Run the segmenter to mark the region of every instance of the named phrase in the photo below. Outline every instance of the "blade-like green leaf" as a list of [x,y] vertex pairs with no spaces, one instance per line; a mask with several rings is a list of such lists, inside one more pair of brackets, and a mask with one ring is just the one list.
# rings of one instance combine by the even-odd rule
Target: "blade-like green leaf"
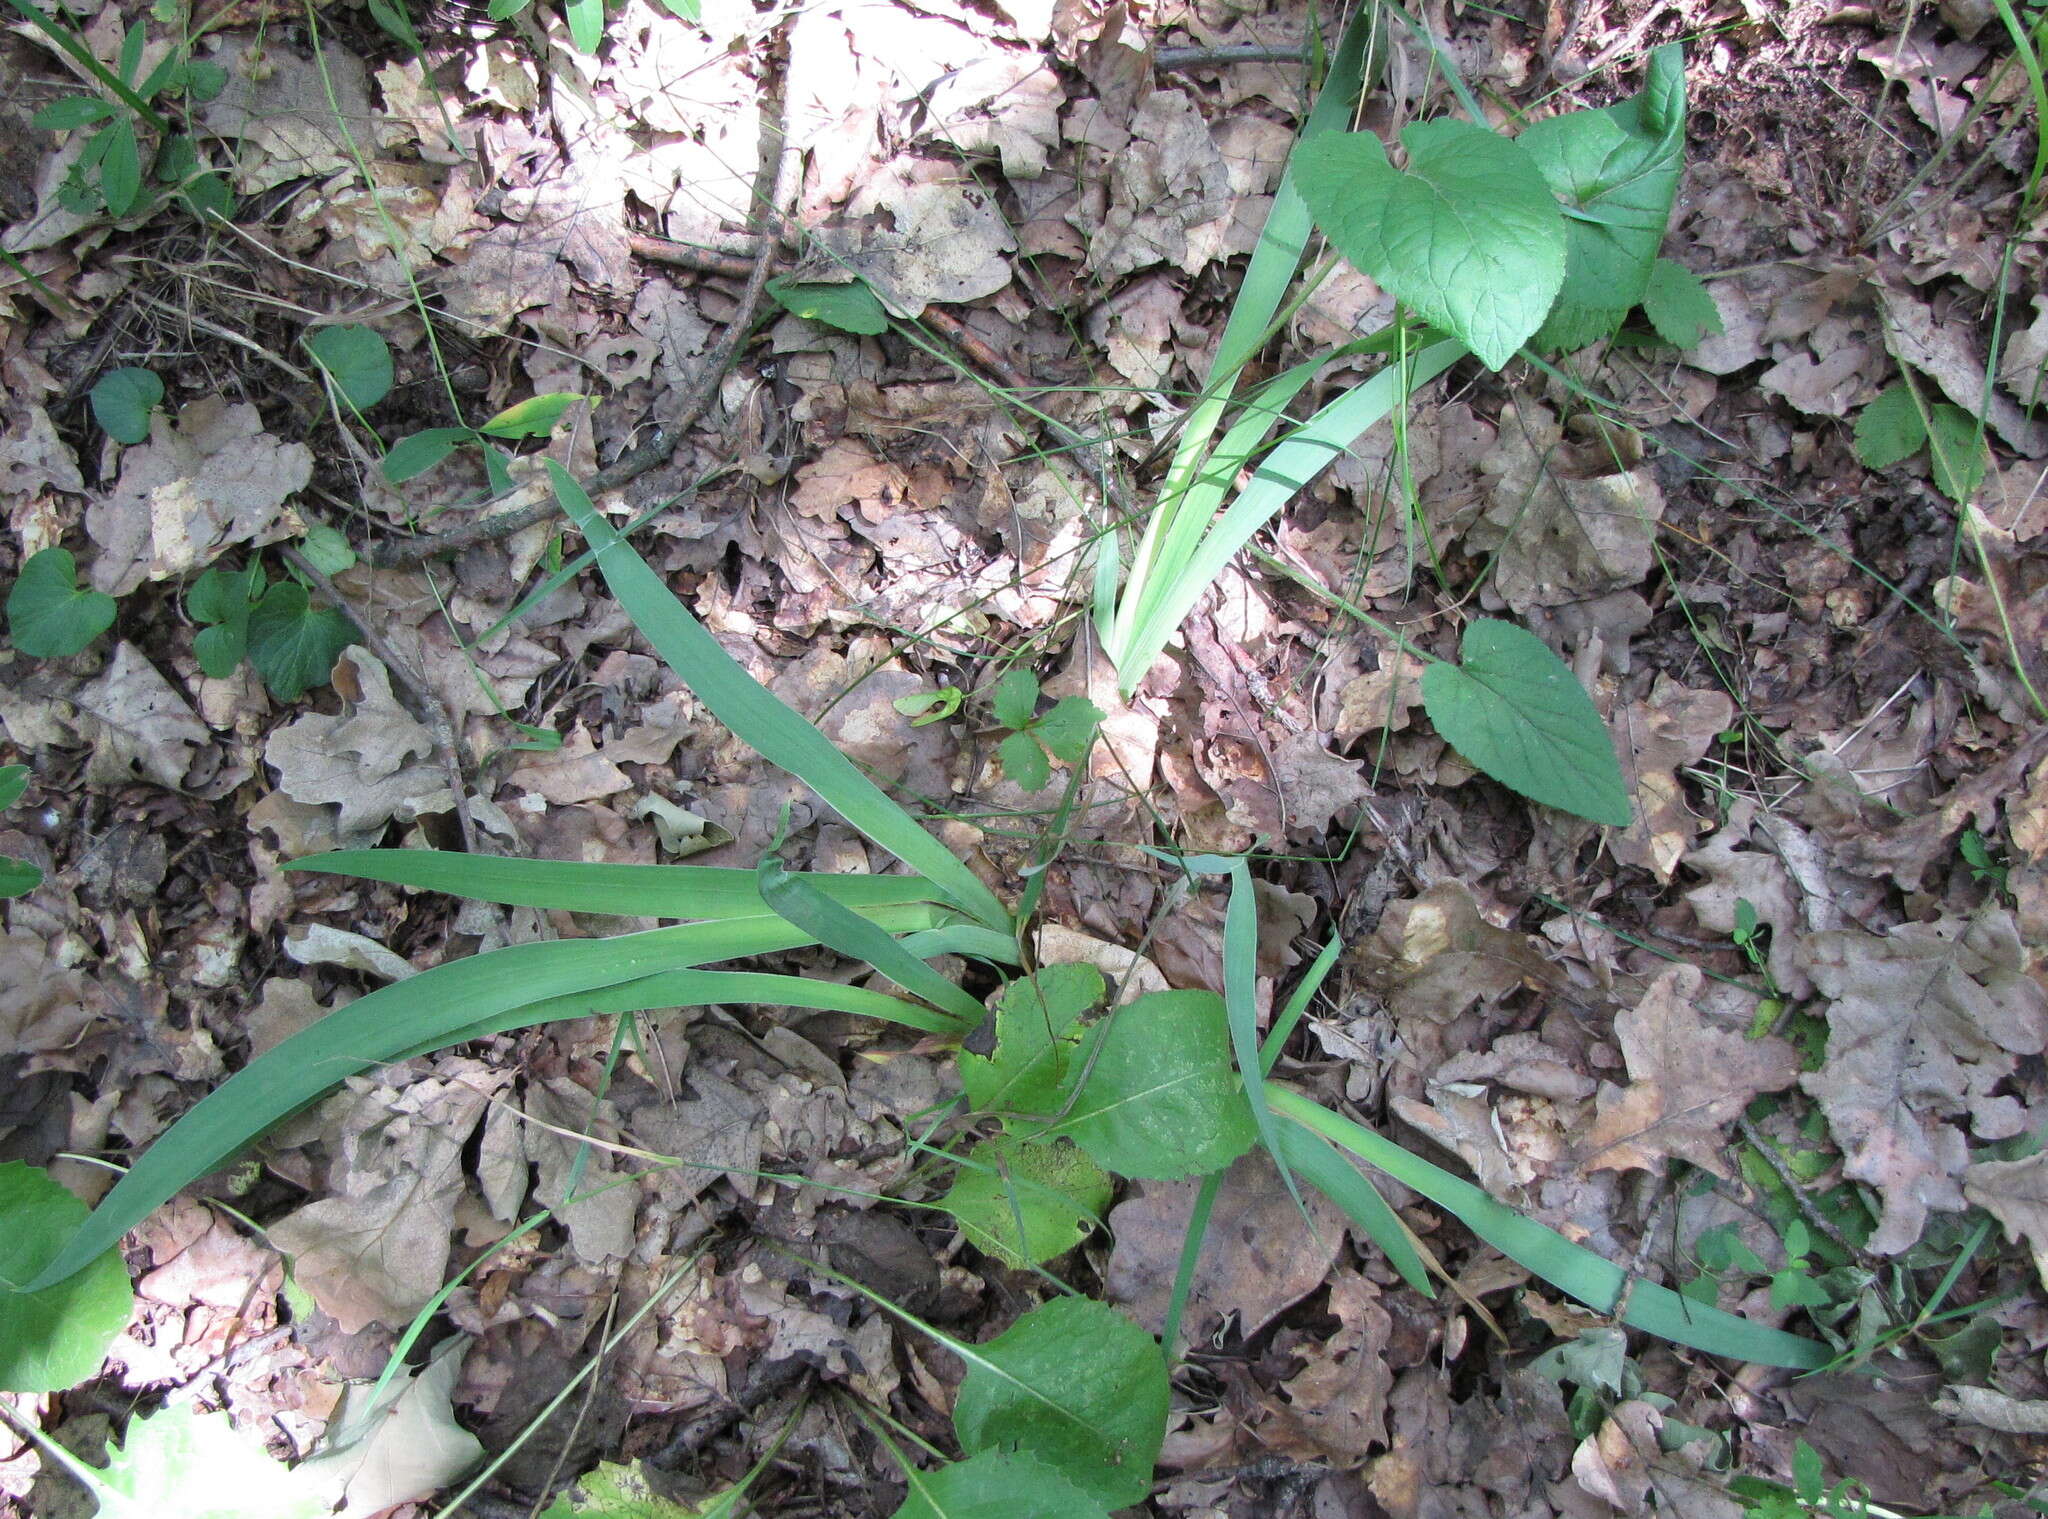
[[117,607],[112,596],[77,586],[75,561],[68,550],[53,545],[28,557],[5,601],[9,635],[17,652],[39,658],[67,657],[81,651],[114,622]]
[[105,120],[114,115],[116,108],[110,103],[96,96],[66,96],[52,101],[40,108],[32,118],[31,125],[38,130],[53,131],[71,130]]
[[1090,1027],[1075,1062],[1087,1078],[1070,1111],[1049,1131],[1069,1134],[1105,1168],[1125,1176],[1171,1179],[1220,1169],[1250,1147],[1258,1135],[1241,1083],[1233,1067],[1223,999],[1203,989],[1147,993]]
[[1682,168],[1684,105],[1682,58],[1678,45],[1669,43],[1654,52],[1646,92],[1604,109],[1569,112],[1534,123],[1516,139],[1566,209],[1567,261],[1561,297],[1581,307],[1628,310],[1644,298],[1669,220]]
[[840,284],[794,281],[784,276],[769,280],[766,292],[793,315],[860,336],[887,332],[890,319],[879,298],[864,281]]
[[577,393],[548,393],[529,398],[501,411],[479,425],[477,430],[491,436],[508,439],[547,437],[570,407],[587,398]]
[[143,181],[138,144],[133,121],[125,116],[117,115],[99,130],[105,144],[100,163],[100,188],[109,214],[117,219],[125,217],[138,201]]
[[1437,326],[1461,339],[1489,368],[1501,369],[1542,323],[1565,277],[1566,225],[1533,160],[1519,144],[1466,121],[1441,119],[1412,124],[1401,135],[1409,154],[1406,172],[1394,170],[1379,139],[1371,133],[1333,134],[1305,141],[1295,150],[1292,173],[1316,221],[1345,257]]
[[[701,919],[759,915],[763,912],[755,870],[681,865],[622,865],[482,856],[456,851],[381,849],[336,851],[291,861],[285,869],[327,873],[385,882],[489,902],[586,913],[678,919]],[[939,900],[935,887],[918,876],[828,875],[804,877],[831,898],[854,908]]]
[[1439,341],[1410,356],[1404,364],[1391,364],[1326,405],[1271,450],[1172,579],[1148,584],[1144,601],[1131,615],[1121,648],[1114,652],[1120,687],[1128,696],[1196,603],[1242,546],[1296,494],[1351,448],[1360,435],[1468,352],[1458,341]]
[[[184,1186],[215,1168],[276,1122],[352,1074],[420,1050],[439,1049],[500,1014],[710,961],[756,955],[811,943],[803,932],[771,916],[674,926],[599,940],[552,941],[516,945],[445,965],[380,989],[327,1016],[238,1071],[177,1121],[140,1156],[49,1266],[23,1289],[37,1291],[78,1271]],[[877,910],[895,927],[928,927],[928,912],[912,907]]]
[[1063,1296],[1028,1312],[1001,1335],[978,1346],[957,1395],[953,1419],[962,1450],[971,1455],[990,1450],[1029,1452],[1053,1464],[1093,1499],[1112,1509],[1140,1502],[1151,1489],[1153,1469],[1164,1437],[1169,1395],[1166,1368],[1155,1341],[1130,1319],[1099,1302]]
[[1410,1286],[1429,1298],[1436,1292],[1410,1232],[1371,1182],[1320,1137],[1291,1122],[1279,1123],[1276,1148],[1289,1164],[1335,1204],[1376,1245]]
[[907,990],[954,1015],[962,1029],[972,1029],[980,1023],[984,1010],[978,1001],[869,920],[828,896],[807,877],[790,872],[772,855],[765,855],[757,871],[759,900],[821,944],[841,954],[869,964]]
[[990,889],[808,722],[756,682],[690,614],[632,548],[596,511],[582,487],[553,461],[547,463],[558,500],[590,544],[606,582],[644,636],[721,722],[767,759],[800,778],[859,831],[935,884],[954,904],[985,926],[1008,933],[1012,926],[1008,912]]
[[439,465],[454,449],[479,437],[475,430],[464,427],[436,427],[409,435],[397,441],[386,453],[381,468],[386,481],[393,484],[405,483]]
[[1278,1128],[1264,1099],[1264,1066],[1260,1059],[1257,1020],[1257,971],[1258,933],[1256,891],[1246,860],[1239,858],[1231,862],[1223,944],[1224,996],[1230,1044],[1259,1140],[1272,1159],[1306,1224],[1308,1213],[1278,1139]]
[[1668,1289],[1632,1278],[1620,1268],[1487,1195],[1484,1191],[1417,1157],[1390,1140],[1282,1087],[1268,1089],[1274,1110],[1335,1143],[1452,1213],[1484,1241],[1597,1312],[1611,1312],[1627,1290],[1623,1321],[1672,1341],[1716,1354],[1768,1365],[1814,1370],[1833,1358],[1824,1345],[1686,1300]]
[[1425,709],[1442,736],[1481,771],[1533,800],[1605,824],[1625,828],[1633,818],[1629,794],[1605,726],[1587,693],[1564,663],[1534,633],[1493,619],[1474,619],[1463,635],[1460,664],[1433,663],[1422,676]]

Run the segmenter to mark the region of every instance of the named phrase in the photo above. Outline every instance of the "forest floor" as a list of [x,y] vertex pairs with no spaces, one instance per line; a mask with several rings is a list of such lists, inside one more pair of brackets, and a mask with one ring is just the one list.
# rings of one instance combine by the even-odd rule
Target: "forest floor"
[[[1231,1172],[1195,1285],[1152,1513],[1181,1516],[1737,1515],[1731,1474],[1791,1481],[1804,1457],[1894,1512],[1976,1513],[2041,1479],[2048,1420],[2048,1161],[2029,1153],[2048,1118],[2048,486],[2048,296],[2034,96],[1996,7],[1643,0],[1424,6],[1419,17],[1498,123],[1626,95],[1654,45],[1685,45],[1689,165],[1665,252],[1708,280],[1724,329],[1693,349],[1606,343],[1555,371],[1461,363],[1296,500],[1219,580],[1129,702],[1118,700],[1088,628],[1092,543],[1148,493],[1211,354],[1307,103],[1308,17],[1254,0],[837,0],[794,9],[705,0],[700,24],[627,0],[585,54],[546,1],[505,21],[445,0],[405,48],[370,8],[78,1],[72,21],[108,64],[139,34],[145,66],[188,31],[226,87],[180,108],[234,195],[231,223],[168,208],[118,221],[63,190],[85,135],[32,124],[76,79],[32,26],[0,36],[0,583],[52,544],[119,605],[112,630],[69,659],[0,650],[0,759],[33,767],[0,841],[46,880],[0,909],[0,1158],[44,1165],[90,1201],[127,1157],[251,1056],[368,990],[482,948],[618,926],[279,868],[321,849],[402,843],[563,860],[753,865],[792,803],[791,865],[879,871],[887,860],[717,725],[588,574],[500,624],[563,558],[560,518],[406,564],[407,547],[476,519],[487,481],[471,447],[397,486],[377,466],[394,441],[555,392],[589,397],[511,466],[524,501],[543,498],[543,457],[586,479],[686,412],[692,425],[606,506],[723,645],[1000,883],[1031,864],[1056,800],[1000,773],[986,691],[1016,665],[1109,713],[1086,806],[1045,882],[1046,959],[1144,957],[1174,986],[1220,986],[1221,894],[1176,901],[1153,847],[1256,855],[1264,996],[1281,995],[1334,932],[1346,949],[1277,1070],[1613,1261],[1841,1348],[1824,1375],[1746,1369],[1611,1328],[1396,1187],[1388,1194],[1457,1286],[1427,1300],[1329,1213],[1312,1233],[1265,1162]],[[946,1048],[844,1018],[737,1008],[649,1015],[613,1069],[614,1020],[589,1018],[492,1038],[359,1077],[129,1236],[139,1307],[95,1382],[10,1405],[81,1449],[165,1401],[224,1411],[281,1457],[303,1456],[429,1298],[533,1208],[680,1154],[501,1250],[431,1321],[460,1372],[419,1386],[391,1492],[428,1513],[439,1452],[503,1451],[593,1354],[606,1363],[501,1469],[472,1512],[528,1512],[596,1462],[642,1460],[666,1493],[721,1491],[787,1434],[751,1495],[762,1514],[890,1515],[904,1482],[850,1398],[943,1446],[959,1363],[801,1258],[808,1251],[969,1341],[994,1335],[1047,1290],[977,1251],[938,1213],[909,1122],[956,1088]],[[1610,724],[1637,821],[1606,829],[1531,804],[1464,765],[1422,714],[1416,663],[1345,613],[1346,600],[1445,655],[1473,615],[1515,619],[1568,659]],[[368,641],[287,701],[244,666],[205,674],[186,592],[208,566],[290,575],[287,546],[318,555]],[[1193,1183],[1136,1183],[1055,1274],[1159,1327],[1192,1202]],[[1984,419],[1982,479],[1941,491],[1922,452],[1873,471],[1854,447],[1858,416],[1902,376]],[[761,268],[867,281],[900,320],[865,338],[748,301]],[[1295,311],[1261,362],[1291,363],[1383,321],[1392,298],[1341,268]],[[397,356],[389,397],[354,416],[322,385],[304,339],[342,323],[371,327]],[[1400,25],[1361,125],[1385,133],[1455,106],[1437,59]],[[0,1513],[83,1512],[75,1487],[0,1424]],[[123,366],[163,382],[146,440],[116,444],[87,398]],[[610,1331],[705,1243],[685,1282],[609,1349]],[[950,687],[966,704],[919,726],[914,698]],[[850,976],[819,951],[781,962]]]

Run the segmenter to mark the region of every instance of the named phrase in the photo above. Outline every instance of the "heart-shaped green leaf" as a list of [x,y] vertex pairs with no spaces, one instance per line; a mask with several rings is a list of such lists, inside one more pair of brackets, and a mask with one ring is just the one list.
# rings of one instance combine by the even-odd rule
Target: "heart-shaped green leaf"
[[1500,369],[1541,325],[1565,277],[1565,223],[1534,162],[1519,144],[1470,123],[1450,119],[1412,124],[1401,136],[1409,154],[1406,172],[1394,170],[1379,139],[1370,133],[1328,133],[1302,142],[1291,161],[1294,182],[1321,227],[1342,254],[1432,323],[1458,338],[1491,368]]
[[1106,1169],[1127,1176],[1168,1179],[1219,1170],[1246,1151],[1257,1137],[1256,1125],[1233,1062],[1224,1001],[1207,990],[1176,990],[1143,995],[1090,1027],[1073,1064],[1086,1083],[1056,1131],[1069,1134]]
[[321,327],[305,340],[308,348],[350,404],[358,410],[366,410],[385,397],[393,387],[394,369],[391,352],[385,340],[372,329],[358,325]]
[[357,631],[348,618],[330,608],[314,608],[304,587],[291,580],[272,587],[251,615],[248,627],[248,657],[271,691],[283,700],[296,700],[308,687],[329,682],[339,653],[357,641]]
[[1441,735],[1478,769],[1533,800],[1597,822],[1625,828],[1633,818],[1629,795],[1605,725],[1585,690],[1558,656],[1536,635],[1506,622],[1479,618],[1465,629],[1459,664],[1433,663],[1422,674],[1424,707]]
[[68,550],[55,546],[38,551],[26,561],[5,602],[10,636],[17,651],[39,658],[66,657],[79,652],[113,623],[117,611],[113,597],[77,586],[75,560]]
[[442,427],[423,430],[401,439],[388,450],[382,465],[382,472],[389,483],[400,484],[417,477],[438,465],[457,447],[474,440],[479,436],[475,430],[463,427]]
[[96,421],[112,437],[124,444],[140,444],[149,438],[151,414],[164,398],[164,387],[160,378],[147,368],[125,366],[107,372],[94,385],[90,393],[90,405]]

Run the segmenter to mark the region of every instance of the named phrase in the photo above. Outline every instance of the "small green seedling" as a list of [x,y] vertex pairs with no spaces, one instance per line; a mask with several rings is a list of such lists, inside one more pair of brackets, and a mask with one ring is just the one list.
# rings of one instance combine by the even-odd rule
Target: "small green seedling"
[[[106,214],[117,220],[155,209],[155,196],[146,193],[151,183],[181,192],[194,211],[225,214],[233,204],[230,190],[222,176],[201,167],[195,138],[178,131],[154,104],[160,97],[181,96],[188,104],[202,104],[219,96],[228,81],[224,68],[210,60],[193,58],[184,43],[171,48],[145,78],[141,74],[148,34],[140,24],[124,29],[112,71],[73,35],[25,0],[12,2],[98,82],[104,92],[64,95],[44,105],[31,120],[36,129],[61,133],[89,132],[58,192],[59,204],[76,215]],[[159,142],[145,170],[144,134],[154,132]]]
[[1829,1485],[1821,1455],[1804,1440],[1796,1442],[1792,1462],[1793,1482],[1790,1486],[1746,1473],[1729,1479],[1729,1493],[1742,1502],[1747,1519],[1867,1519],[1872,1514],[1867,1487],[1852,1478]]
[[69,551],[55,545],[29,556],[6,600],[8,635],[17,652],[39,658],[61,658],[79,653],[115,622],[116,604],[111,595],[78,586],[75,560]]
[[897,712],[912,719],[911,726],[922,727],[951,718],[957,713],[963,702],[965,693],[957,687],[942,687],[931,691],[913,693],[893,700],[892,705]]
[[1036,711],[1040,690],[1036,677],[1027,669],[1013,668],[998,682],[992,700],[997,721],[1012,731],[997,747],[1005,774],[1027,792],[1041,791],[1050,783],[1049,756],[1073,767],[1084,761],[1102,717],[1092,702],[1082,697],[1066,697],[1041,716]]
[[150,434],[150,419],[164,399],[165,389],[161,379],[151,369],[135,366],[125,366],[108,371],[93,386],[89,399],[95,421],[108,435],[124,445],[136,445],[147,441]]
[[548,437],[570,406],[587,398],[577,393],[549,393],[515,404],[475,427],[434,427],[402,438],[387,451],[381,468],[388,483],[402,484],[439,465],[457,449],[474,444],[482,448],[491,490],[501,494],[513,489],[506,456],[488,442],[493,439],[516,440]]
[[[41,870],[30,862],[7,855],[0,855],[0,900],[19,897],[35,889],[43,879]],[[28,766],[17,764],[0,767],[0,812],[12,807],[25,792],[29,775]]]
[[319,328],[304,339],[305,345],[340,398],[359,415],[387,397],[394,383],[394,364],[390,349],[383,337],[370,328],[359,325],[338,325]]
[[1989,886],[1999,895],[2009,895],[2008,882],[2009,867],[2004,861],[1994,856],[1985,837],[1976,828],[1968,828],[1962,833],[1958,841],[1958,853],[1976,884]]
[[1933,482],[1939,490],[1959,505],[1967,504],[1982,483],[1989,457],[1979,424],[1966,410],[1944,401],[1925,407],[1910,385],[1902,380],[1887,387],[1858,415],[1853,441],[1859,461],[1872,470],[1886,469],[1928,449]]
[[356,627],[344,614],[326,607],[315,607],[305,586],[291,579],[270,586],[259,561],[239,571],[211,567],[195,580],[186,597],[186,612],[203,627],[194,640],[194,652],[205,675],[225,680],[245,657],[280,700],[295,700],[310,687],[328,682],[340,653],[359,639]]
[[[563,15],[574,46],[586,55],[595,53],[603,41],[605,21],[605,0],[564,0]],[[500,21],[521,15],[533,0],[491,0],[487,10],[491,19]],[[662,0],[664,7],[681,20],[695,23],[700,19],[701,0]]]

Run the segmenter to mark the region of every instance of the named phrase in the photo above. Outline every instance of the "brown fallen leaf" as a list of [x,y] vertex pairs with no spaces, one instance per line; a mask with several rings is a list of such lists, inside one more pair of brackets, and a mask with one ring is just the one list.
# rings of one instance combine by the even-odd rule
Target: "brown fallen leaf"
[[2004,1225],[2007,1238],[2016,1243],[2024,1239],[2031,1249],[2037,1271],[2048,1285],[2048,1150],[2014,1161],[1987,1161],[1970,1165],[1964,1175],[1963,1192],[1969,1202],[1986,1209]]
[[278,772],[281,790],[296,802],[333,807],[338,846],[349,848],[374,846],[390,821],[411,822],[422,814],[450,811],[456,803],[444,769],[433,761],[435,742],[433,734],[397,701],[382,663],[364,649],[352,647],[342,653],[336,671],[351,671],[361,694],[338,715],[309,714],[274,732],[265,747],[265,760]]
[[1583,1144],[1587,1169],[1661,1169],[1664,1157],[1677,1156],[1725,1178],[1733,1174],[1722,1155],[1722,1129],[1736,1121],[1756,1095],[1789,1088],[1799,1076],[1799,1054],[1790,1044],[1775,1038],[1751,1040],[1742,1031],[1706,1025],[1695,1006],[1705,978],[1695,966],[1670,966],[1653,981],[1638,1004],[1616,1016],[1615,1027],[1631,1081],[1626,1088],[1604,1083],[1598,1094],[1595,1121]]
[[187,702],[133,644],[122,641],[97,676],[80,681],[49,674],[0,682],[0,720],[12,741],[28,751],[82,744],[91,750],[83,780],[87,785],[122,785],[141,779],[178,791],[211,735]]
[[1526,935],[1497,927],[1482,917],[1470,888],[1454,880],[1434,885],[1417,898],[1390,904],[1372,938],[1352,951],[1349,957],[1372,989],[1384,998],[1397,1022],[1417,1019],[1446,1024],[1475,1003],[1494,1001],[1526,979],[1546,985],[1555,973]]
[[1876,1187],[1883,1201],[1882,1219],[1868,1246],[1874,1253],[1897,1254],[1919,1239],[1929,1209],[1960,1211],[1966,1203],[1959,1179],[1969,1162],[1964,1122],[1982,1138],[2007,1137],[2025,1125],[2017,1103],[1991,1093],[2025,1055],[2039,1054],[2048,1042],[2048,994],[2029,973],[2029,960],[2009,912],[1991,911],[1967,922],[1948,917],[1934,924],[1905,924],[1883,938],[1856,931],[1813,934],[1800,941],[1800,961],[1830,1004],[1828,1046],[1823,1068],[1800,1078],[1802,1087],[1818,1101],[1846,1158],[1845,1175]]
[[1677,771],[1697,763],[1734,719],[1734,703],[1721,691],[1689,690],[1660,673],[1647,700],[1624,704],[1614,715],[1613,728],[1621,742],[1623,770],[1634,800],[1634,820],[1622,834],[1610,837],[1609,846],[1618,861],[1651,870],[1660,881],[1668,882],[1697,835],[1709,824],[1688,805]]
[[[1184,1322],[1188,1338],[1199,1343],[1227,1312],[1237,1314],[1241,1333],[1248,1338],[1323,1283],[1341,1245],[1345,1225],[1343,1215],[1313,1188],[1300,1187],[1314,1223],[1313,1233],[1265,1152],[1255,1149],[1230,1166],[1219,1189],[1210,1219],[1208,1239],[1191,1282]],[[1107,1300],[1127,1310],[1155,1335],[1162,1327],[1199,1181],[1147,1182],[1110,1212],[1109,1225],[1115,1242],[1106,1273]]]
[[1266,1404],[1273,1416],[1259,1431],[1263,1444],[1298,1459],[1332,1458],[1347,1465],[1363,1462],[1374,1449],[1388,1445],[1387,1405],[1394,1378],[1385,1358],[1393,1320],[1380,1301],[1380,1289],[1353,1270],[1331,1278],[1328,1310],[1339,1319],[1340,1328],[1316,1346],[1302,1348],[1311,1356],[1307,1367],[1280,1387],[1286,1401]]
[[173,423],[160,414],[152,419],[150,442],[125,451],[115,489],[87,507],[87,531],[102,551],[90,569],[93,586],[117,597],[147,580],[160,580],[209,565],[231,546],[266,544],[304,532],[304,526],[284,503],[311,480],[313,457],[304,443],[284,441],[265,431],[257,407],[213,396],[185,404]]

